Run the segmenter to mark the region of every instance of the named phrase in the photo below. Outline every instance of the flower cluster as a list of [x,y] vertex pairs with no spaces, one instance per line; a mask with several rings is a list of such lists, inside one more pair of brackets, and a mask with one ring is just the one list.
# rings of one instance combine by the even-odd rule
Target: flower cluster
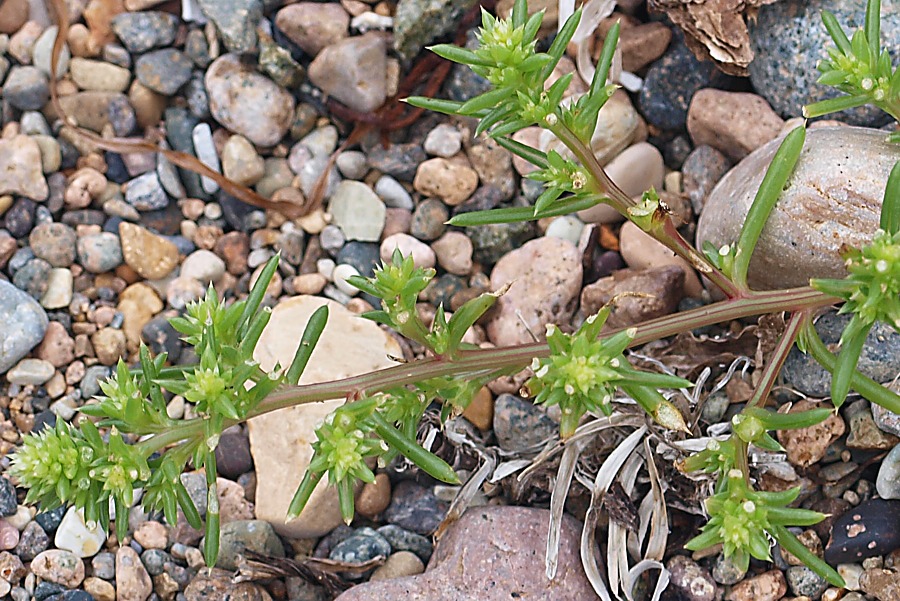
[[610,416],[612,410],[611,401],[619,387],[639,403],[649,414],[666,427],[684,430],[684,422],[677,410],[658,392],[657,388],[668,387],[682,388],[692,386],[689,381],[677,377],[638,371],[630,366],[623,354],[635,336],[636,330],[628,329],[603,339],[598,336],[610,313],[608,306],[586,320],[575,334],[568,335],[552,324],[547,327],[547,338],[550,354],[546,359],[534,359],[532,366],[535,375],[527,381],[522,392],[535,397],[535,402],[550,406],[558,405],[561,411],[560,436],[565,439],[573,435],[582,417],[589,411]]

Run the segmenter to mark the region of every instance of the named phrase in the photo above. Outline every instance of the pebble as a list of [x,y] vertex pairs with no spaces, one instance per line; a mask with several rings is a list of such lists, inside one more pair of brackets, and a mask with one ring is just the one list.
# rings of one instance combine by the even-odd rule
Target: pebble
[[169,203],[169,198],[164,189],[156,172],[151,171],[141,175],[127,183],[124,188],[126,202],[139,211],[151,211],[165,208]]
[[41,162],[42,172],[46,174],[54,173],[60,169],[62,158],[60,145],[57,140],[49,136],[41,135],[33,135],[32,138],[39,146],[41,154]]
[[[441,539],[428,569],[421,575],[370,582],[353,587],[338,597],[338,601],[353,601],[378,598],[461,599],[476,598],[485,601],[498,601],[518,597],[525,598],[586,599],[596,596],[583,572],[578,551],[581,524],[569,515],[564,515],[561,527],[557,576],[551,583],[545,575],[543,553],[531,551],[546,547],[549,512],[543,509],[520,507],[477,507],[469,510],[451,526]],[[482,542],[473,546],[475,540]]]
[[49,273],[46,282],[46,289],[40,299],[41,306],[47,309],[60,309],[68,306],[72,299],[73,295],[74,277],[72,271],[66,268],[52,268]]
[[[843,127],[812,128],[807,134],[806,144],[786,190],[782,193],[776,209],[770,217],[754,252],[749,271],[750,284],[757,288],[806,286],[810,277],[843,278],[846,273],[839,251],[842,244],[860,248],[867,243],[877,228],[883,190],[889,173],[900,153],[886,142],[882,131]],[[711,193],[698,223],[697,235],[698,247],[707,241],[718,247],[735,241],[744,218],[778,142],[773,140],[750,155],[724,177]]]
[[867,558],[885,555],[900,547],[900,528],[895,516],[900,507],[900,500],[869,499],[838,516],[833,522],[831,539],[825,548],[824,559],[831,564],[857,562]]
[[257,45],[257,38],[256,29],[259,24],[263,14],[263,0],[197,0],[204,15],[214,23],[222,38],[227,52],[238,53],[245,53],[254,50]]
[[55,267],[68,267],[73,263],[76,257],[76,234],[72,228],[62,223],[51,222],[38,224],[32,231],[29,237],[29,243],[36,256],[45,260]]
[[9,0],[0,5],[0,33],[5,34],[13,34],[24,24],[29,15],[28,3],[27,0]]
[[700,215],[703,211],[707,198],[718,181],[722,178],[732,165],[726,156],[711,146],[705,145],[698,145],[686,158],[681,167],[683,191],[689,197],[694,213]]
[[468,275],[472,271],[473,265],[472,257],[473,253],[472,241],[464,233],[452,231],[446,233],[430,245],[435,254],[438,264],[449,273],[462,276]]
[[687,129],[695,145],[709,145],[725,154],[733,161],[739,161],[757,148],[778,136],[784,126],[784,122],[764,99],[754,94],[722,91],[714,89],[701,89],[694,95],[689,108],[687,118]]
[[35,300],[8,282],[0,281],[0,373],[4,373],[26,356],[31,349],[41,342],[48,326],[49,321],[45,312]]
[[713,565],[711,574],[714,580],[718,583],[726,585],[732,585],[738,583],[744,578],[746,571],[739,568],[732,558],[726,558],[723,553],[719,553],[716,557]]
[[[309,443],[313,438],[316,424],[342,402],[338,400],[294,407],[287,410],[260,416],[249,420],[249,439],[257,477],[255,517],[271,523],[280,534],[294,538],[321,537],[342,523],[335,490],[322,483],[313,493],[307,506],[299,518],[286,523],[286,511],[311,457]],[[395,341],[372,322],[360,319],[340,304],[318,297],[298,296],[279,303],[274,309],[269,323],[255,349],[254,355],[263,370],[271,369],[277,360],[283,365],[290,364],[296,350],[296,345],[311,314],[326,303],[330,311],[328,324],[302,377],[303,383],[328,381],[385,368],[394,364],[390,357],[402,356],[402,352]],[[297,466],[287,474],[283,469],[287,464]],[[339,352],[343,361],[335,362],[330,359]]]
[[380,33],[370,32],[363,35],[345,38],[322,49],[310,65],[308,71],[309,80],[327,94],[354,110],[365,113],[372,112],[383,104],[387,97],[386,81],[387,73],[386,41]]
[[450,158],[458,153],[462,146],[462,134],[457,128],[449,124],[440,124],[428,133],[423,143],[423,148],[429,155],[446,158]]
[[[815,65],[827,56],[826,48],[833,46],[833,42],[822,23],[821,14],[824,9],[834,14],[838,22],[844,26],[863,23],[866,4],[864,0],[837,1],[833,0],[813,0],[797,7],[771,6],[761,9],[756,20],[749,27],[751,43],[755,56],[748,69],[752,86],[784,117],[799,117],[804,104],[842,95],[837,89],[816,83],[819,75]],[[888,10],[881,15],[881,33],[882,47],[887,47],[894,57],[900,49],[900,12]],[[889,120],[884,113],[873,107],[841,112],[834,117],[855,125],[881,126]]]
[[389,504],[391,499],[391,483],[386,473],[380,473],[375,475],[375,481],[371,483],[365,483],[362,488],[356,499],[355,504],[356,511],[361,515],[368,517],[373,518],[385,510]]
[[783,573],[776,568],[742,581],[733,586],[730,593],[724,598],[728,601],[779,601],[787,592],[787,585]]
[[584,228],[584,223],[580,221],[577,217],[570,215],[555,218],[549,224],[545,232],[546,236],[558,238],[565,240],[577,245],[581,237],[582,232]]
[[[868,334],[857,366],[863,374],[880,382],[890,382],[900,370],[900,335],[887,325],[877,322]],[[792,349],[781,372],[786,383],[807,395],[820,398],[830,395],[831,375],[808,355]],[[815,323],[817,333],[826,345],[836,345],[844,329],[850,320],[850,315],[840,315],[832,311],[819,317]]]
[[380,556],[386,558],[391,553],[391,547],[387,540],[372,528],[363,527],[358,529],[351,535],[333,547],[329,555],[331,560],[347,563],[364,563]]
[[426,196],[435,196],[448,205],[453,206],[459,205],[468,199],[476,189],[479,181],[477,172],[466,164],[442,158],[433,158],[423,162],[418,166],[413,184],[417,192]]
[[94,601],[115,601],[116,597],[116,589],[111,583],[99,578],[91,576],[86,578],[83,584],[84,592],[90,595]]
[[75,56],[70,63],[70,70],[72,79],[81,90],[120,92],[127,90],[131,81],[131,74],[128,69],[102,61],[87,59]]
[[174,243],[138,225],[122,222],[119,226],[119,233],[125,262],[141,276],[151,280],[161,279],[173,271],[178,264],[179,252]]
[[419,164],[428,158],[421,145],[414,143],[403,143],[401,144],[392,144],[386,149],[378,145],[371,149],[368,154],[368,160],[371,167],[391,176],[402,182],[412,182]]
[[217,565],[222,568],[232,570],[237,569],[241,554],[247,549],[273,557],[284,557],[284,551],[281,542],[271,524],[261,520],[237,520],[221,525],[220,548]]
[[817,598],[821,596],[828,587],[828,582],[809,568],[805,566],[792,566],[786,570],[785,574],[789,590],[793,595],[800,596],[805,596],[809,598]]
[[440,201],[436,199],[426,199],[419,204],[415,209],[412,214],[410,225],[410,234],[419,239],[419,240],[428,241],[434,240],[441,236],[446,230],[446,222],[450,216],[447,207]]
[[491,290],[496,292],[511,283],[509,290],[497,300],[494,315],[487,324],[486,329],[489,339],[498,346],[507,346],[532,342],[532,336],[544,337],[547,324],[565,324],[572,317],[582,285],[582,273],[581,256],[574,244],[560,239],[545,237],[530,241],[500,259],[491,273]]
[[850,404],[845,411],[845,417],[849,423],[850,431],[846,443],[848,448],[866,450],[886,450],[891,448],[900,441],[897,437],[881,431],[876,425],[868,401],[863,398]]
[[438,527],[445,516],[448,508],[447,504],[435,497],[431,488],[423,486],[413,481],[402,481],[394,487],[394,491],[390,504],[383,514],[383,519],[390,524],[396,525],[406,530],[425,536],[431,535]]
[[328,209],[332,216],[333,223],[340,228],[347,240],[355,240],[369,242],[379,242],[384,225],[386,214],[386,208],[384,203],[369,186],[361,182],[345,180],[339,184],[330,201]]
[[896,568],[892,570],[891,569],[867,569],[860,578],[860,584],[861,590],[873,596],[880,601],[887,601],[900,597],[900,572]]
[[[37,142],[31,137],[24,135],[17,135],[10,138],[0,138],[0,170],[4,175],[0,184],[0,195],[7,194],[16,194],[38,201],[46,200],[49,195],[49,188],[42,171],[41,150]],[[15,237],[19,237],[9,223],[11,208],[7,213],[7,228]]]
[[115,562],[116,575],[115,577],[117,601],[145,601],[149,597],[153,590],[152,582],[149,574],[141,562],[140,558],[135,550],[128,546],[122,546],[116,551]]
[[[662,190],[665,171],[665,164],[661,153],[653,146],[646,142],[640,142],[629,147],[614,158],[605,168],[608,175],[627,195],[633,198],[640,197],[643,193],[651,188]],[[587,223],[612,223],[620,221],[624,218],[608,204],[600,204],[578,212],[578,218]]]
[[8,478],[0,478],[0,516],[5,517],[13,516],[17,511],[16,488]]
[[55,370],[52,364],[47,361],[39,359],[23,359],[16,364],[13,368],[8,371],[6,377],[10,384],[27,385],[38,385],[43,384],[49,380],[54,375]]
[[407,234],[401,233],[397,233],[386,238],[381,242],[380,251],[381,260],[386,263],[390,263],[393,254],[395,250],[399,250],[404,257],[412,255],[415,266],[421,268],[430,268],[434,267],[436,261],[435,252],[426,244]]
[[546,413],[543,409],[531,402],[510,394],[500,394],[494,402],[493,429],[501,448],[507,451],[519,453],[526,452],[536,452],[549,440],[553,439],[558,429],[558,425]]
[[239,135],[230,136],[223,148],[221,158],[223,175],[243,185],[250,186],[256,184],[265,174],[265,161],[260,157],[252,143],[246,137]]
[[629,267],[636,269],[654,268],[669,265],[679,266],[685,272],[684,288],[685,294],[696,299],[702,294],[703,288],[696,273],[686,261],[647,234],[631,221],[624,223],[619,233],[620,254]]
[[211,251],[203,249],[199,249],[187,256],[182,263],[180,273],[181,277],[188,277],[196,280],[203,284],[211,282],[217,282],[224,274],[226,270],[225,262],[221,258]]
[[[208,167],[217,173],[221,173],[221,168],[218,155],[213,140],[211,128],[208,123],[201,123],[194,127],[192,134],[192,139],[197,157],[203,163]],[[219,190],[219,186],[215,181],[206,176],[201,176],[201,184],[203,188],[207,193],[212,194]]]
[[[788,459],[792,464],[804,467],[814,464],[823,458],[829,445],[845,432],[845,424],[839,415],[831,415],[824,421],[809,427],[790,430],[781,430],[777,432],[777,437],[780,443],[784,446]],[[789,413],[797,413],[818,407],[818,403],[806,400],[799,400],[790,409]]]
[[126,356],[126,345],[127,341],[125,333],[122,330],[110,327],[106,327],[99,330],[90,338],[97,358],[101,364],[111,366],[115,365],[122,357]]
[[230,479],[235,479],[253,469],[253,461],[250,451],[249,441],[246,435],[239,429],[229,428],[222,434],[216,451],[217,469],[219,474]]
[[49,276],[53,268],[44,259],[33,258],[16,271],[12,281],[15,286],[23,290],[36,299],[40,299],[47,289]]
[[142,523],[134,533],[134,538],[144,549],[164,549],[168,548],[168,532],[166,526],[159,522],[150,520]]
[[374,571],[369,580],[372,581],[387,580],[420,574],[425,571],[425,566],[422,561],[413,553],[406,551],[400,551],[390,555],[385,562]]
[[375,183],[374,190],[378,196],[382,199],[387,207],[409,210],[411,211],[414,207],[412,198],[408,191],[395,179],[389,175],[382,175]]
[[275,18],[275,24],[288,38],[305,52],[313,57],[317,56],[321,50],[348,37],[349,33],[350,17],[341,5],[336,3],[301,2],[284,7],[279,10]]
[[688,557],[677,555],[666,564],[670,575],[670,586],[685,598],[694,601],[714,601],[717,590],[716,584],[709,572]]
[[354,296],[359,293],[359,289],[354,286],[349,282],[349,278],[359,276],[360,272],[351,265],[342,263],[335,266],[332,272],[332,278],[334,283],[338,290],[349,296]]
[[14,550],[15,554],[23,561],[30,561],[46,550],[50,543],[49,536],[37,521],[28,524],[22,531],[18,542]]
[[337,156],[336,165],[343,176],[349,179],[360,180],[365,176],[368,170],[366,155],[360,151],[344,151]]
[[673,313],[684,296],[684,272],[680,267],[671,265],[643,270],[622,269],[583,288],[581,295],[581,308],[588,315],[596,312],[612,301],[612,311],[607,322],[610,327],[625,327]]
[[168,46],[175,40],[178,18],[174,15],[165,12],[151,11],[142,11],[140,12],[125,12],[115,15],[111,22],[112,29],[124,45],[131,53],[140,54],[156,48]]
[[98,523],[90,527],[86,524],[83,511],[74,507],[69,507],[56,530],[54,541],[56,547],[70,552],[79,558],[87,558],[96,555],[102,548],[107,538],[106,532]]
[[885,499],[900,499],[900,444],[897,444],[887,455],[883,460],[879,469],[876,481],[876,488],[879,496]]
[[377,532],[385,538],[389,543],[393,552],[405,551],[412,552],[424,563],[428,562],[433,552],[433,546],[430,538],[405,529],[393,524],[388,524],[378,528]]
[[118,236],[109,232],[102,232],[81,237],[77,239],[76,248],[78,263],[91,273],[102,273],[113,270],[123,262],[122,248]]
[[233,132],[245,136],[251,143],[261,146],[273,146],[283,137],[291,125],[295,105],[293,97],[285,90],[260,73],[245,68],[236,54],[226,54],[216,59],[207,70],[205,77],[211,114],[221,124]]
[[49,99],[49,83],[46,73],[35,67],[26,65],[13,67],[8,73],[2,89],[5,99],[14,107],[20,110],[40,110]]
[[43,551],[32,560],[30,568],[35,575],[47,581],[71,588],[76,588],[85,578],[85,569],[83,563],[79,557],[68,551],[55,549]]
[[722,79],[713,62],[698,60],[684,42],[682,36],[678,35],[669,46],[664,55],[649,68],[644,79],[644,83],[638,97],[638,106],[645,119],[651,124],[663,130],[678,130],[683,129],[687,116],[688,108],[695,93],[700,89],[713,86],[717,80]]

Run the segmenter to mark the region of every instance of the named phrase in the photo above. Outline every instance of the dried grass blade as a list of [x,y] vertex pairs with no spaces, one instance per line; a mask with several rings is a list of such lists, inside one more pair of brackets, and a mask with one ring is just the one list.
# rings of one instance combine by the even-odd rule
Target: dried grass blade
[[635,583],[640,576],[645,572],[652,569],[659,569],[660,573],[650,601],[659,601],[661,595],[667,587],[670,579],[668,571],[660,561],[648,560],[643,560],[634,566],[626,575],[625,590],[626,600],[633,601],[632,591]]
[[558,559],[559,543],[564,507],[579,456],[587,443],[587,438],[567,443],[558,469],[556,481],[551,494],[550,513],[550,518],[545,559],[545,572],[549,580],[554,580],[558,566]]
[[653,508],[649,539],[644,557],[648,559],[660,561],[664,558],[668,535],[668,524],[667,509],[659,473],[650,450],[649,440],[645,440],[644,444],[647,469],[650,476],[651,490],[653,501]]
[[496,461],[491,455],[484,455],[482,464],[479,468],[466,482],[460,489],[455,498],[451,504],[445,517],[435,533],[435,538],[439,540],[447,528],[461,517],[463,513],[467,510],[472,500],[478,492],[483,484],[492,473],[496,465]]
[[595,539],[596,525],[598,520],[600,504],[603,495],[592,494],[591,503],[586,513],[580,544],[580,553],[583,567],[586,575],[594,590],[603,601],[612,601],[610,594],[599,568],[599,558],[600,550]]

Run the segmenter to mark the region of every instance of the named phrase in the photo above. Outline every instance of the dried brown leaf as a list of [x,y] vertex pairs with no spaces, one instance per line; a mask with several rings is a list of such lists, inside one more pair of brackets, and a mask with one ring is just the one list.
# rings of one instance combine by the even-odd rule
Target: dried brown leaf
[[666,13],[672,21],[684,31],[687,45],[698,58],[712,60],[727,74],[738,76],[746,76],[748,66],[754,57],[747,28],[746,19],[755,17],[760,6],[773,3],[778,0],[649,0],[650,11]]

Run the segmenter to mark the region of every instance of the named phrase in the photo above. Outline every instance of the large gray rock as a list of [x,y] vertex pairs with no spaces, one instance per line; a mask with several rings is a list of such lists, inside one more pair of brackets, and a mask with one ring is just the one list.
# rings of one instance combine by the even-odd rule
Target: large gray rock
[[[885,131],[851,127],[825,127],[810,129],[799,161],[761,235],[750,265],[748,282],[758,290],[807,285],[810,278],[844,278],[846,273],[839,250],[843,244],[858,247],[867,244],[878,227],[884,187],[892,167],[900,158],[900,147],[887,143]],[[765,172],[782,139],[778,138],[757,149],[729,172],[710,193],[698,223],[697,238],[698,247],[708,240],[717,248],[737,241],[744,220]]]
[[440,37],[453,31],[465,11],[473,4],[473,0],[399,0],[394,19],[394,49],[405,59],[411,59],[424,47]]
[[[749,75],[755,89],[784,117],[799,117],[803,105],[843,94],[833,88],[816,83],[820,73],[816,70],[817,61],[827,57],[826,48],[835,45],[822,24],[821,11],[827,10],[833,13],[844,30],[851,33],[863,25],[867,0],[795,0],[788,2],[776,2],[760,7],[757,18],[751,21],[749,31],[755,58],[749,66]],[[895,61],[900,53],[900,3],[883,2],[881,12],[881,27],[883,46],[888,48]],[[868,106],[840,113],[839,118],[855,125],[879,126],[890,119],[883,111]]]
[[354,110],[365,113],[374,111],[384,103],[387,94],[386,83],[387,67],[386,42],[383,36],[373,31],[360,36],[350,37],[328,46],[321,51],[310,65],[308,73],[310,81],[324,92]]
[[10,283],[0,280],[0,373],[4,373],[30,352],[44,337],[49,321],[44,309],[30,296]]

